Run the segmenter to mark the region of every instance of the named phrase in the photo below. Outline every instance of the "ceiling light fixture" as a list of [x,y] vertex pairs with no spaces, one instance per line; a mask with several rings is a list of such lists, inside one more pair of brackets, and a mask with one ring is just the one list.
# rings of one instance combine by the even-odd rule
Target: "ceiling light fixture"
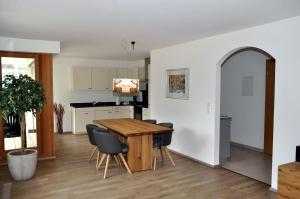
[[[121,78],[114,78],[113,81],[113,93],[118,95],[123,94],[137,95],[139,92],[139,79],[127,79],[126,75],[126,71],[125,73],[125,77],[123,79]],[[121,43],[121,47],[129,54],[130,54],[130,51],[128,49],[128,47],[129,45],[125,39],[122,39]],[[130,43],[132,48],[132,54],[134,53],[136,41],[131,41]]]
[[135,41],[131,41],[132,48],[133,52],[135,48]]

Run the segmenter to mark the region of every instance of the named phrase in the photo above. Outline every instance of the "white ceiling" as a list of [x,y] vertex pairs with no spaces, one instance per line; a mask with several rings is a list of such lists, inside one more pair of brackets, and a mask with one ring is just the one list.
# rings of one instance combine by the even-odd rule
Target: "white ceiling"
[[[218,34],[276,21],[282,19],[300,15],[300,0],[146,0],[24,0],[0,0],[0,36],[32,39],[53,40],[61,40],[61,54],[64,56],[113,59],[137,59],[149,56],[150,50]],[[136,50],[132,55],[126,51],[122,40],[126,40],[128,44],[132,40],[136,40]]]

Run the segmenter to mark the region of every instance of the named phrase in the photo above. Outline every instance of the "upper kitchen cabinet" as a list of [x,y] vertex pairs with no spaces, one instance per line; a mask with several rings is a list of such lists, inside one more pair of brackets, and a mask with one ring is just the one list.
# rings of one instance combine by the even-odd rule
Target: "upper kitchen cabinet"
[[135,79],[139,78],[139,68],[114,68],[92,67],[73,67],[72,78],[72,89],[75,91],[87,90],[102,91],[110,91],[112,90],[112,86],[113,78],[122,78]]
[[137,68],[138,72],[137,70],[138,74],[138,79],[143,80],[147,79],[146,78],[145,73],[145,67],[139,67]]
[[90,90],[92,89],[92,85],[91,76],[92,71],[90,67],[73,67],[72,76],[72,86],[73,90]]
[[115,77],[113,78],[121,78],[136,79],[138,78],[138,68],[118,68],[115,73]]
[[92,68],[91,73],[92,71],[91,75],[92,89],[95,90],[112,90],[112,79],[111,72],[112,74],[112,69],[106,68]]

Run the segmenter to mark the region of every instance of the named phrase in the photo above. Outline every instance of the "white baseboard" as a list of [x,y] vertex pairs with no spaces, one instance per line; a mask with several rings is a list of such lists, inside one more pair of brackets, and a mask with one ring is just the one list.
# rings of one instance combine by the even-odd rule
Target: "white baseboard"
[[168,148],[168,150],[172,152],[173,153],[177,154],[178,155],[194,161],[207,166],[213,168],[218,168],[221,166],[219,165],[213,165],[199,160],[186,155],[176,151],[172,150]]
[[236,146],[242,148],[248,149],[260,152],[264,152],[264,150],[259,148],[247,145],[234,142],[231,141],[231,143],[230,141],[231,145]]

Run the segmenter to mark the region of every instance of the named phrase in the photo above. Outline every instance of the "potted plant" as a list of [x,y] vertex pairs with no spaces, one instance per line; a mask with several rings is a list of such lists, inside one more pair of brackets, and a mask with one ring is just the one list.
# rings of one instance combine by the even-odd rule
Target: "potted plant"
[[26,180],[31,178],[34,174],[36,168],[37,160],[37,150],[33,149],[25,149],[26,124],[25,117],[26,112],[31,112],[35,116],[38,111],[43,107],[45,100],[44,89],[42,85],[27,75],[19,75],[19,78],[12,75],[6,75],[2,83],[2,88],[0,91],[0,107],[3,119],[8,121],[9,117],[14,116],[19,118],[20,129],[21,139],[21,149],[19,150],[10,151],[7,155],[8,165],[10,172],[12,176],[15,180]]

